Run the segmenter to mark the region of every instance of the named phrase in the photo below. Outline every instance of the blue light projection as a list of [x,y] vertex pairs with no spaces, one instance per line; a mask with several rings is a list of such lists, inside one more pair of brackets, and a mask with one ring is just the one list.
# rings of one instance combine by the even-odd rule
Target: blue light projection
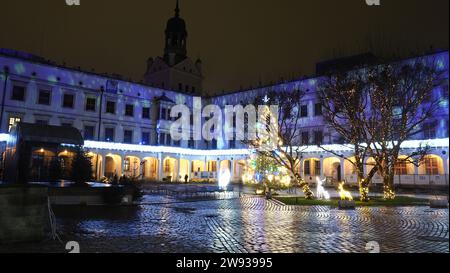
[[22,75],[26,72],[26,71],[25,67],[23,63],[18,63],[14,65],[14,69],[17,74]]

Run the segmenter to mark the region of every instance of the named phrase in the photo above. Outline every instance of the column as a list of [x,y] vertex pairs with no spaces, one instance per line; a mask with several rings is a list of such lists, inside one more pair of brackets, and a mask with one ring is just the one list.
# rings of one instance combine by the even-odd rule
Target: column
[[300,160],[299,175],[301,178],[305,179],[304,174],[304,158],[301,158]]
[[99,179],[100,179],[105,176],[106,168],[106,157],[105,155],[101,155],[102,157],[100,168]]
[[163,161],[162,155],[160,152],[158,155],[158,180],[161,181],[162,181],[164,177],[163,172],[163,166],[164,162]]
[[324,159],[322,158],[320,158],[320,179],[323,179],[324,177]]
[[216,168],[217,174],[217,180],[219,179],[221,167],[221,162],[222,161],[218,160],[216,162],[216,166],[217,170]]
[[230,160],[230,173],[231,181],[235,181],[235,162],[234,160]]
[[[340,165],[341,179],[342,181],[345,180],[345,159],[341,158],[340,161]],[[341,182],[340,180],[339,182]]]
[[179,165],[180,167],[180,158],[175,158],[174,169],[174,177],[172,179],[173,182],[179,182],[180,178],[179,180],[180,173],[179,175],[180,168]]
[[449,174],[449,170],[448,167],[449,169],[448,162],[448,156],[446,155],[447,156],[443,156],[441,157],[443,162],[443,167],[444,175],[448,175]]
[[191,177],[192,175],[192,161],[188,159],[188,172],[189,180],[193,177]]

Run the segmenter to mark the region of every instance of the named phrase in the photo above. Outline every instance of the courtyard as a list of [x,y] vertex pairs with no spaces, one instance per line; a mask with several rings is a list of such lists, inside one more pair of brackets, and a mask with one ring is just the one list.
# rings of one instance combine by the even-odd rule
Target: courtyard
[[114,253],[118,252],[135,253],[321,253],[368,253],[375,242],[382,253],[449,253],[449,218],[448,209],[431,209],[427,206],[405,207],[360,207],[355,210],[346,210],[325,206],[289,206],[249,194],[236,192],[198,199],[147,193],[136,206],[126,207],[72,207],[54,208],[61,241],[49,239],[40,243],[31,243],[0,246],[0,252],[50,252],[63,253],[68,252],[65,247],[68,241],[78,241],[81,253]]

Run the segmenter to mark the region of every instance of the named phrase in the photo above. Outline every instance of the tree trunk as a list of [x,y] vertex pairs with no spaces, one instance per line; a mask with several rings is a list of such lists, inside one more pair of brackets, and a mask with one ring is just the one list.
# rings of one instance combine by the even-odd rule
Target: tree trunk
[[389,171],[384,175],[383,180],[383,191],[384,199],[388,200],[392,200],[395,199],[394,177],[394,172],[390,171]]
[[368,202],[370,201],[369,194],[369,188],[370,180],[365,178],[364,176],[364,172],[365,171],[361,170],[358,173],[358,181],[360,197],[360,201],[364,202]]

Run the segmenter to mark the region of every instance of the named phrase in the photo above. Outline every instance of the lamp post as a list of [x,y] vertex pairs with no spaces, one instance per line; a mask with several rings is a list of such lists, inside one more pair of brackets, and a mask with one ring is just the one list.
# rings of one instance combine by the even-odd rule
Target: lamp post
[[2,131],[3,123],[3,117],[4,113],[5,101],[7,89],[7,83],[9,75],[9,69],[6,65],[4,68],[4,74],[5,78],[4,79],[4,83],[2,99],[1,107],[0,120],[0,132]]

